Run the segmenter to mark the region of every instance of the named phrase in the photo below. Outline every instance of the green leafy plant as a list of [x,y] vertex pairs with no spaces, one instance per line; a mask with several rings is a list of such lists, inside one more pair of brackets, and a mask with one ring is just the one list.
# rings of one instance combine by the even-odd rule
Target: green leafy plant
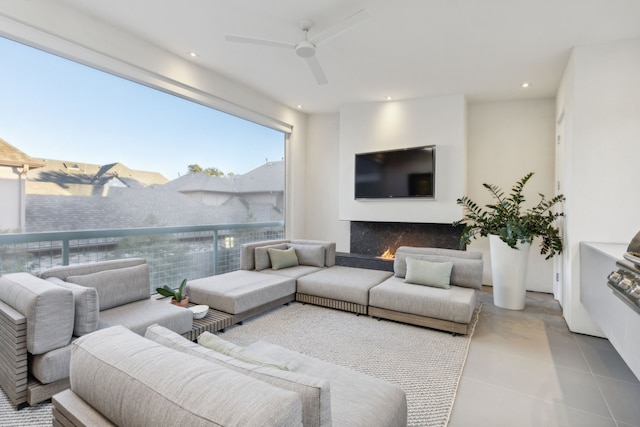
[[532,171],[518,181],[512,188],[510,194],[506,195],[502,189],[497,186],[488,184],[482,184],[491,194],[496,203],[487,204],[484,208],[479,206],[467,196],[457,199],[457,204],[465,208],[464,218],[455,222],[453,226],[464,225],[460,242],[461,247],[469,244],[472,238],[492,234],[498,236],[512,248],[516,248],[517,243],[531,243],[534,238],[538,237],[542,239],[540,253],[550,259],[555,255],[562,252],[563,244],[559,230],[554,224],[557,218],[565,215],[561,212],[555,212],[551,209],[557,204],[565,200],[564,195],[558,195],[548,200],[540,193],[541,200],[534,207],[524,210],[522,204],[526,201],[523,192],[523,188],[533,175]]
[[160,288],[156,288],[156,291],[163,296],[168,297],[173,297],[176,302],[181,302],[185,296],[183,292],[187,281],[185,278],[177,289],[173,289],[167,285]]

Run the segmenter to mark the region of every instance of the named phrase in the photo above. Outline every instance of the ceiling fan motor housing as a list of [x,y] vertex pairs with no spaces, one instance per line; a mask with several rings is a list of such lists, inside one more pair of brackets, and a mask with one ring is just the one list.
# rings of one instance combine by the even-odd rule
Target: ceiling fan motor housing
[[314,44],[310,42],[305,40],[298,43],[295,48],[296,54],[301,57],[306,58],[314,56],[316,48]]

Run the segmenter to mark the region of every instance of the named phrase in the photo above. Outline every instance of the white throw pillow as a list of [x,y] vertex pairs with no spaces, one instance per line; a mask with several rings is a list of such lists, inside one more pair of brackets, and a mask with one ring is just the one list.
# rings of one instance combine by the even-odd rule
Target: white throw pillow
[[291,248],[284,250],[272,248],[269,248],[268,251],[271,262],[271,266],[273,270],[278,270],[291,267],[298,266],[299,262],[294,248]]
[[446,289],[450,289],[450,279],[453,262],[434,262],[406,257],[406,263],[407,267],[406,276],[404,282],[408,283],[428,286]]
[[287,370],[287,366],[274,360],[255,354],[231,342],[225,340],[212,333],[204,331],[198,338],[198,344],[210,349],[242,361],[256,365],[275,368],[283,370]]

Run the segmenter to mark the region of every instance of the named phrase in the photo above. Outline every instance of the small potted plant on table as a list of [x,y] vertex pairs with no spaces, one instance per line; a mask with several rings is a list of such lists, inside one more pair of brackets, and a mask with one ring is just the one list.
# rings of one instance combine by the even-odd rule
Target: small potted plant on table
[[187,282],[185,278],[177,289],[173,289],[167,285],[160,288],[156,288],[156,291],[161,295],[167,297],[172,297],[171,303],[183,307],[187,307],[189,300],[188,296],[184,295],[184,288]]

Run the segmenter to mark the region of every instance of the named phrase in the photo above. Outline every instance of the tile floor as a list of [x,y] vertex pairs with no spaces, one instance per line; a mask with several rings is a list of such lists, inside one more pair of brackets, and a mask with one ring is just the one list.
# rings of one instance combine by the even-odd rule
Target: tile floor
[[474,333],[448,427],[497,427],[501,426],[534,427],[574,426],[585,427],[640,427],[640,383],[608,341],[600,338],[571,333],[561,314],[561,308],[550,294],[528,293],[524,311],[513,311],[499,308],[494,305],[490,287],[485,287],[478,297],[483,304],[481,315]]

